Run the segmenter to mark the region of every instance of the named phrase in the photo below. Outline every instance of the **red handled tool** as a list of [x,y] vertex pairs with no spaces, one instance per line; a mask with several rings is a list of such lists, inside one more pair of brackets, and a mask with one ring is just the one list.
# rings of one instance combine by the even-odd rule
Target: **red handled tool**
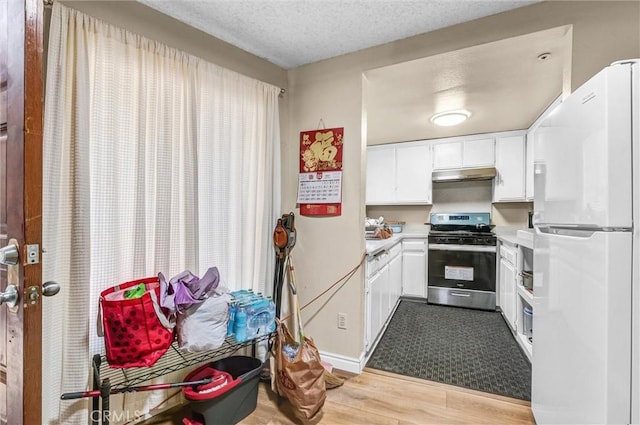
[[291,250],[295,247],[296,240],[295,217],[291,211],[289,214],[284,214],[277,220],[277,224],[274,230],[273,240],[276,252],[275,272],[274,277],[273,294],[273,298],[276,309],[276,317],[280,317],[280,313],[282,293],[282,287],[284,279],[284,266]]
[[[179,387],[196,387],[212,383],[213,379],[211,378],[199,379],[201,380],[174,383],[156,384],[141,386],[137,386],[119,389],[112,389],[109,393],[113,394],[131,392],[149,391],[167,389]],[[66,400],[100,396],[100,390],[93,390],[91,391],[64,393],[60,396],[61,400]]]

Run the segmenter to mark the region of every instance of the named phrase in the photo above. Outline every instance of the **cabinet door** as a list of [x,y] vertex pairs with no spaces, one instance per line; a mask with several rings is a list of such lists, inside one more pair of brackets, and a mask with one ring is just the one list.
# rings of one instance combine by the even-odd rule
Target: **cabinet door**
[[409,240],[403,241],[402,282],[402,295],[422,297],[426,297],[426,288],[427,284],[426,275],[427,268],[426,255],[426,240],[421,239],[419,240]]
[[373,147],[367,149],[367,170],[366,193],[366,204],[382,204],[395,202],[395,174],[396,170],[395,163],[395,147]]
[[525,196],[527,201],[533,201],[534,195],[534,176],[533,172],[534,166],[534,139],[536,131],[534,130],[527,133],[526,140],[525,177]]
[[372,279],[367,279],[365,287],[365,297],[364,308],[365,312],[364,329],[365,327],[364,341],[365,351],[368,352],[370,348],[373,341],[371,340],[372,336],[372,302],[371,289]]
[[389,268],[388,264],[381,268],[379,272],[371,279],[371,313],[372,317],[371,322],[371,329],[372,341],[376,340],[385,322],[386,318],[385,314],[387,309],[388,299],[385,295],[389,285]]
[[402,255],[399,255],[390,261],[389,266],[389,281],[390,293],[389,304],[388,308],[387,317],[390,315],[393,309],[401,294],[402,282]]
[[398,146],[396,149],[396,201],[399,203],[431,203],[431,162],[429,144],[414,146]]
[[380,314],[382,277],[381,273],[376,273],[370,280],[371,302],[370,324],[371,340],[370,339],[372,345],[374,343],[378,333],[380,325]]
[[500,305],[508,324],[512,329],[516,330],[516,273],[515,266],[501,257],[499,274],[500,278]]
[[470,167],[468,168],[478,167],[493,166],[495,162],[494,149],[494,138],[487,138],[485,139],[467,140],[463,142],[463,156],[462,167]]
[[497,175],[494,181],[494,202],[507,201],[525,201],[525,140],[523,135],[518,136],[498,137],[496,141],[496,163]]
[[433,144],[433,169],[436,170],[443,169],[458,168],[462,166],[462,142],[439,142]]

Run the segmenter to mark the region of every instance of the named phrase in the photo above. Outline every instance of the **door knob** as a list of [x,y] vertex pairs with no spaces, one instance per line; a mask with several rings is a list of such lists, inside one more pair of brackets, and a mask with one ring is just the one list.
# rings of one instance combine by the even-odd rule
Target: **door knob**
[[18,299],[18,293],[16,285],[8,285],[5,292],[0,294],[0,305],[4,303],[10,308],[14,308],[16,306]]
[[27,301],[27,305],[31,306],[37,304],[40,298],[40,294],[47,297],[56,295],[61,289],[59,284],[53,281],[48,281],[43,284],[41,289],[37,286],[32,286],[27,289],[27,293],[26,297]]
[[52,281],[48,281],[43,284],[42,289],[42,295],[45,296],[53,296],[59,293],[60,289],[60,285],[56,282]]
[[9,243],[8,245],[0,249],[0,263],[9,266],[13,266],[18,264],[19,257],[19,253],[17,245],[13,243]]

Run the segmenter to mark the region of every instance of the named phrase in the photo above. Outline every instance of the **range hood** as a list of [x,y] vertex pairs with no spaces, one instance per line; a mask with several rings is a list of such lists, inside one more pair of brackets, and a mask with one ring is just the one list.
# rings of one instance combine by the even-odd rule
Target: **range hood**
[[454,182],[465,181],[488,180],[493,179],[496,175],[496,171],[495,167],[486,167],[482,168],[474,168],[456,169],[437,171],[432,172],[432,182]]

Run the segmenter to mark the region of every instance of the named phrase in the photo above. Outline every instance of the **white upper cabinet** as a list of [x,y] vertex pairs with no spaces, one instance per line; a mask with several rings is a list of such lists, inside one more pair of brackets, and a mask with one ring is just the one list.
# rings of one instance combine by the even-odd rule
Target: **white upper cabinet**
[[462,141],[457,142],[436,142],[433,146],[433,170],[455,168],[461,167],[462,162]]
[[412,204],[431,204],[431,155],[429,142],[408,142],[368,147],[367,152],[367,167],[366,200],[367,205]]
[[534,197],[534,144],[535,130],[534,130],[527,133],[526,138],[526,152],[525,175],[525,196],[527,201],[533,201]]
[[494,166],[494,137],[489,138],[472,140],[467,140],[463,141],[463,158],[462,167],[477,167]]
[[395,200],[395,147],[387,145],[385,146],[373,147],[367,149],[367,171],[366,200],[366,204],[387,203],[391,200]]
[[520,202],[525,201],[525,157],[526,151],[524,134],[515,134],[517,135],[502,136],[498,135],[496,138],[496,162],[495,164],[497,173],[494,182],[493,202]]
[[398,146],[396,149],[396,201],[399,203],[431,203],[432,183],[430,153],[428,144],[411,146]]
[[494,166],[494,137],[489,138],[462,140],[458,139],[448,140],[441,140],[433,143],[433,170],[439,170],[461,168],[470,168]]

